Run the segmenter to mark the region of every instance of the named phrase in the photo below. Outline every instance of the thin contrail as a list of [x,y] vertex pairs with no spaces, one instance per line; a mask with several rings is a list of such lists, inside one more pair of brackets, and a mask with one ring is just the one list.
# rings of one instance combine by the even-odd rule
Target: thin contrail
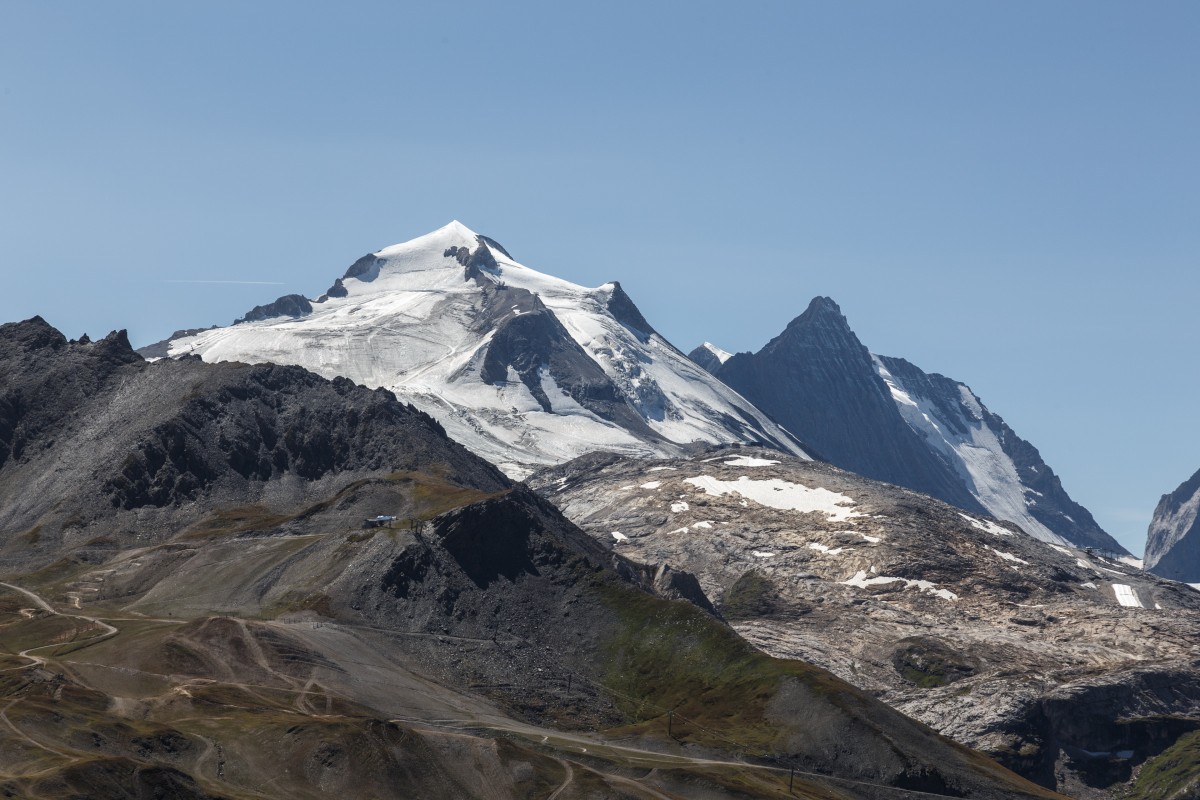
[[228,284],[251,285],[284,285],[284,282],[268,281],[221,280],[181,279],[163,279],[162,282],[171,283],[204,284]]

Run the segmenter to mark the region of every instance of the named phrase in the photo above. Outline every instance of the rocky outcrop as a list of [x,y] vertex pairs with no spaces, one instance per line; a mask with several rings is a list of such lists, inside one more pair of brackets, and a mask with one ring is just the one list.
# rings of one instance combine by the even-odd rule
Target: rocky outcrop
[[618,282],[614,280],[611,284],[612,290],[605,305],[612,316],[628,328],[644,342],[657,333]]
[[312,312],[312,305],[309,300],[302,295],[296,294],[289,294],[281,297],[269,304],[257,306],[249,311],[241,318],[235,321],[234,325],[249,322],[260,321],[277,317],[300,317]]
[[545,412],[555,411],[555,399],[562,406],[562,398],[552,399],[546,392],[565,393],[571,400],[602,418],[651,440],[659,438],[613,382],[572,337],[552,311],[547,308],[537,296],[526,290],[489,284],[483,288],[483,301],[474,325],[480,332],[493,331],[483,356],[479,376],[486,384],[508,384],[511,370],[529,390]]
[[[342,280],[354,278],[364,281],[371,281],[378,273],[378,268],[380,259],[373,253],[369,253],[357,259],[348,267],[343,276]],[[331,296],[336,296],[331,292],[326,292]],[[336,281],[334,286],[338,285]]]
[[[136,352],[145,359],[165,358],[169,355],[170,345],[175,340],[192,336],[203,332],[206,328],[178,329],[166,339],[137,349]],[[90,343],[85,334],[80,340],[81,344]]]
[[1200,470],[1173,492],[1162,497],[1156,508],[1149,527],[1144,562],[1147,569],[1166,578],[1192,583],[1200,583]]
[[721,367],[732,355],[707,342],[705,342],[688,353],[688,357],[707,371],[715,375]]

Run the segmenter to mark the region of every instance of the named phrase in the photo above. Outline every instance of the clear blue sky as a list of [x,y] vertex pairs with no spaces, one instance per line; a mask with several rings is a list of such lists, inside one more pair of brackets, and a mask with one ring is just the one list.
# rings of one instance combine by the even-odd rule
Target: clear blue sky
[[758,349],[819,294],[834,296],[867,346],[964,381],[1044,453],[1070,493],[1136,553],[1156,501],[1200,467],[1200,374],[1195,353],[1200,331],[1200,4],[1185,2],[588,3],[28,2],[0,0],[0,320],[44,316],[71,336],[123,328],[141,345],[181,328],[228,322],[252,306],[292,291],[315,297],[359,255],[457,220],[504,243],[524,263],[587,285],[618,278],[657,328],[685,351],[706,338],[730,350]]

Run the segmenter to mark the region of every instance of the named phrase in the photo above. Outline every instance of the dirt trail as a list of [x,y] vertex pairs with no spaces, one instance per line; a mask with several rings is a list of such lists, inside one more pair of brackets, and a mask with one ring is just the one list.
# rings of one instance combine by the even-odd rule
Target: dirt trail
[[63,642],[37,646],[26,649],[17,654],[39,665],[45,665],[46,659],[40,656],[30,655],[33,651],[73,644],[87,643],[92,644],[115,635],[120,632],[117,628],[100,619],[80,614],[74,614],[64,613],[57,610],[41,597],[34,592],[12,584],[0,582],[0,587],[4,587],[21,594],[29,599],[41,609],[53,615],[82,620],[104,629],[102,633],[96,636],[70,642]]

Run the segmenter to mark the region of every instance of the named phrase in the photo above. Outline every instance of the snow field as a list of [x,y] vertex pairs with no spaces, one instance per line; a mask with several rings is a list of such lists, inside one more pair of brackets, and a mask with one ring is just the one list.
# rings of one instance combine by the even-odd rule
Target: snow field
[[1119,604],[1125,607],[1144,608],[1144,607],[1136,592],[1131,586],[1124,584],[1113,583],[1112,586],[1116,598]]
[[727,460],[723,462],[726,466],[749,467],[761,467],[775,465],[781,463],[776,460],[763,459],[746,456],[740,456],[731,460]]
[[1015,536],[1013,532],[989,520],[980,520],[960,512],[959,515],[973,527],[997,536]]
[[879,576],[867,578],[867,571],[860,570],[851,578],[840,583],[859,588],[866,588],[876,585],[881,585],[901,581],[905,582],[905,588],[914,588],[949,601],[958,601],[958,595],[946,589],[938,589],[934,583],[924,580],[914,580],[897,577]]
[[774,509],[795,511],[803,513],[823,513],[832,521],[845,521],[864,515],[848,507],[854,505],[853,498],[821,488],[812,489],[802,485],[778,479],[754,480],[742,475],[735,481],[724,481],[708,475],[703,475],[683,480],[712,496],[734,494],[760,505]]

